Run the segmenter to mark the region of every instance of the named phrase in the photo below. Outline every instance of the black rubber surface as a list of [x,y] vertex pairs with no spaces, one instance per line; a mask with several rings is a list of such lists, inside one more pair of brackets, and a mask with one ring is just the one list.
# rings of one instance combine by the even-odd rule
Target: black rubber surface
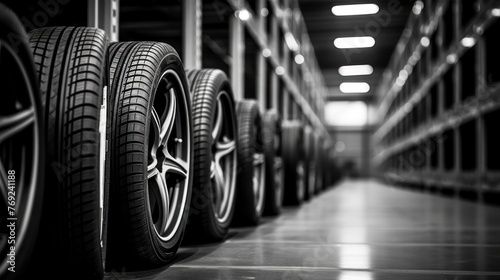
[[[255,192],[253,186],[253,178],[255,170],[254,165],[254,154],[263,152],[262,134],[262,121],[257,103],[253,100],[243,100],[238,102],[236,108],[238,123],[238,169],[235,214],[233,218],[233,225],[241,226],[254,225],[258,224],[263,211],[263,206],[259,211],[255,198]],[[265,191],[262,195],[265,195]]]
[[[22,279],[30,269],[30,264],[39,233],[40,217],[43,200],[45,151],[44,150],[44,127],[42,115],[42,108],[37,77],[28,37],[20,21],[11,10],[0,3],[0,80],[1,88],[0,123],[7,117],[12,116],[32,107],[32,118],[22,130],[4,139],[12,127],[18,127],[21,122],[15,122],[15,126],[2,123],[0,147],[0,186],[7,196],[16,198],[15,203],[18,205],[12,205],[1,202],[2,207],[0,221],[3,227],[0,231],[0,251],[1,255],[0,272],[0,279]],[[15,245],[13,239],[1,238],[9,236],[11,231],[9,227],[11,221],[6,219],[14,217],[8,212],[8,206],[15,208],[16,226]],[[15,261],[11,263],[11,246],[15,247]],[[12,179],[12,174],[17,184],[9,185],[7,180]],[[33,170],[34,165],[38,165],[37,170]],[[32,204],[27,202],[33,197]]]
[[[45,252],[57,252],[59,270],[78,271],[73,279],[100,279],[103,274],[103,269],[100,242],[100,212],[99,157],[99,128],[100,108],[103,98],[105,54],[107,41],[104,31],[95,28],[73,27],[52,27],[39,29],[30,32],[30,42],[38,75],[46,125],[46,149],[47,156],[45,164],[47,169],[46,180],[43,228],[46,238]],[[58,273],[47,266],[51,273]]]
[[[108,118],[109,132],[108,139],[110,150],[110,164],[109,168],[111,181],[110,198],[111,207],[109,232],[110,236],[108,254],[110,259],[108,263],[109,267],[120,270],[123,265],[128,269],[141,269],[160,266],[172,260],[175,255],[182,240],[188,213],[189,205],[184,205],[182,220],[179,228],[168,241],[160,239],[155,232],[151,211],[148,204],[148,182],[147,175],[149,134],[152,105],[155,98],[156,88],[163,73],[171,68],[180,77],[187,102],[190,106],[189,90],[182,63],[176,51],[170,46],[164,43],[144,42],[126,42],[111,45],[109,49],[109,113]],[[189,179],[188,202],[191,195],[192,172],[189,172]],[[192,123],[190,118],[188,127],[182,128],[192,131]],[[192,164],[192,155],[188,164]]]
[[[215,206],[212,202],[214,194],[210,175],[210,166],[214,155],[212,133],[214,126],[217,103],[217,95],[222,91],[226,92],[229,99],[223,105],[224,130],[227,136],[235,140],[237,133],[235,106],[232,91],[229,80],[224,72],[214,69],[205,69],[201,70],[190,70],[186,72],[190,84],[193,103],[194,164],[193,193],[186,235],[187,242],[192,243],[221,241],[226,238],[231,220],[234,213],[235,192],[232,193],[232,202],[229,206],[227,219],[217,219]],[[236,172],[230,175],[235,180]],[[233,164],[237,164],[235,156]]]
[[[305,158],[303,124],[299,121],[286,121],[283,123],[282,142],[283,144],[282,149],[284,168],[285,183],[284,200],[284,205],[299,205],[303,202],[305,193],[304,174],[304,162]],[[300,170],[302,174],[299,173]]]
[[[281,137],[282,131],[281,122],[282,122],[278,112],[274,110],[270,110],[263,115],[263,144],[265,159],[265,185],[264,215],[276,215],[280,214],[283,202],[283,190],[284,186],[283,165],[281,151],[282,138]],[[279,162],[281,171],[276,174],[275,161]]]
[[305,187],[304,200],[308,201],[314,196],[315,190],[315,180],[316,174],[315,169],[316,160],[314,150],[314,132],[311,126],[306,125],[304,131],[304,181]]

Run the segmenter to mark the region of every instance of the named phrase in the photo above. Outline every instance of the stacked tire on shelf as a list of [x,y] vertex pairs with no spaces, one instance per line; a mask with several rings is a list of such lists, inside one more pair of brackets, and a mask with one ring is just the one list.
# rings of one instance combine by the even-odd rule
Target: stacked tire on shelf
[[[11,279],[25,276],[30,267],[31,256],[37,243],[33,237],[38,235],[40,223],[40,210],[43,205],[42,197],[44,188],[43,182],[45,155],[44,149],[45,141],[45,131],[42,113],[42,106],[35,68],[27,35],[20,22],[12,12],[0,4],[0,63],[1,95],[2,101],[0,105],[0,184],[1,208],[0,221],[2,225],[0,232],[0,279]],[[10,237],[12,232],[17,232],[14,243]],[[8,226],[14,223],[14,227]]]
[[172,260],[181,243],[188,216],[189,204],[191,200],[193,168],[193,129],[189,88],[181,60],[174,49],[167,44],[150,42],[128,42],[112,44],[109,50],[109,87],[108,130],[110,187],[110,213],[109,234],[114,237],[109,239],[108,254],[110,267],[117,268],[124,266],[128,268],[141,269],[160,266]]
[[[0,276],[41,278],[103,279],[105,271],[148,269],[160,266],[172,261],[184,237],[188,243],[222,241],[227,237],[230,225],[243,226],[258,225],[262,215],[279,215],[283,204],[299,205],[329,185],[334,179],[328,170],[332,164],[329,143],[309,126],[295,120],[282,122],[278,112],[273,110],[261,113],[255,100],[235,101],[229,80],[225,73],[217,69],[185,70],[177,52],[168,44],[151,42],[125,42],[109,44],[105,33],[101,29],[82,27],[53,27],[37,29],[27,34],[13,13],[0,5],[0,66],[4,102],[0,106],[0,182],[3,207],[12,206],[9,183],[15,173],[18,195],[14,214],[18,219],[16,250],[16,267],[21,273]],[[2,243],[10,233],[4,229],[0,233],[0,251],[5,256],[0,273],[7,272],[9,248]],[[58,254],[58,270],[53,269],[53,259],[45,257],[48,251]],[[1,214],[1,222],[7,222],[10,214]]]
[[316,160],[314,150],[314,132],[311,126],[306,125],[304,131],[304,176],[304,182],[305,186],[304,199],[305,201],[309,201],[313,197],[315,193],[316,167]]
[[220,70],[205,69],[207,70],[188,70],[187,75],[190,82],[193,103],[194,135],[195,144],[194,149],[195,162],[194,167],[193,193],[187,231],[187,242],[209,242],[220,241],[226,238],[233,215],[236,191],[237,156],[238,136],[235,107],[231,86],[227,76]]
[[258,106],[256,102],[252,100],[241,100],[236,105],[238,125],[238,140],[239,144],[238,151],[238,157],[237,190],[236,197],[235,216],[232,223],[237,226],[256,225],[258,224],[262,215],[264,207],[265,185],[265,159],[262,140],[262,122]]
[[263,117],[263,123],[262,138],[265,161],[265,186],[264,213],[265,215],[274,216],[280,214],[282,208],[284,196],[284,175],[282,153],[282,121],[277,110],[268,110]]
[[[52,225],[41,227],[36,251],[34,257],[39,265],[38,275],[61,277],[66,273],[73,271],[80,271],[74,278],[85,279],[97,279],[103,277],[104,268],[107,206],[107,197],[103,182],[100,149],[100,110],[103,103],[104,78],[106,59],[107,40],[104,32],[100,29],[80,27],[52,27],[33,30],[29,35],[38,78],[43,108],[42,112],[46,128],[44,149],[46,153],[44,164],[46,168],[41,223]],[[61,269],[55,272],[51,268],[51,259],[43,256],[52,251],[59,252]]]
[[306,190],[305,181],[305,160],[303,123],[299,121],[284,121],[282,128],[282,151],[284,166],[285,185],[284,192],[284,203],[287,205],[299,205],[303,202]]

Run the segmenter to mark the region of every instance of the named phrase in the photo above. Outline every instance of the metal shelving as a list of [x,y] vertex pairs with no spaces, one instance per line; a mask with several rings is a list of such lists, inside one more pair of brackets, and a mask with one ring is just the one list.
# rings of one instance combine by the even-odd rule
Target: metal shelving
[[417,1],[416,5],[425,4],[422,12],[411,16],[403,36],[397,46],[378,92],[379,112],[382,122],[374,134],[376,150],[373,160],[380,168],[381,174],[392,181],[448,190],[452,192],[474,192],[480,194],[499,191],[500,167],[492,160],[498,152],[495,141],[494,124],[500,112],[500,91],[498,75],[500,70],[493,62],[497,57],[498,44],[495,36],[500,30],[500,1],[492,0],[471,1],[443,0],[436,3],[431,1]]
[[[272,108],[278,109],[282,114],[284,119],[297,119],[309,124],[325,137],[329,135],[324,125],[324,97],[327,91],[297,0],[177,0],[161,1],[145,0],[140,2],[127,0],[89,0],[81,2],[65,2],[58,6],[59,14],[47,18],[46,22],[28,25],[27,30],[39,27],[53,25],[70,25],[98,27],[105,30],[111,41],[144,40],[164,42],[171,44],[181,55],[186,69],[206,67],[223,69],[230,77],[236,98],[253,97],[258,100],[261,110]],[[21,4],[13,2],[11,6],[18,9],[21,17],[35,18],[29,11],[40,10],[36,0]],[[303,64],[297,64],[293,59],[298,53],[304,57]],[[249,19],[237,17],[241,11],[248,11]]]

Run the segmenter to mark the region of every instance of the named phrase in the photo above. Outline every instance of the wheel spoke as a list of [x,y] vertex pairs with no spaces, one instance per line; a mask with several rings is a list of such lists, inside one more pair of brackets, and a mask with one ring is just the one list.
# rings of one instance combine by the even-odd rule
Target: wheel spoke
[[149,179],[159,174],[161,172],[155,167],[157,166],[149,165],[148,168],[148,179]]
[[217,102],[217,107],[216,111],[215,122],[212,133],[212,136],[215,142],[219,138],[222,131],[223,121],[222,107],[222,103],[219,99]]
[[176,114],[177,106],[177,102],[175,92],[173,88],[169,89],[168,108],[166,114],[166,115],[162,123],[161,130],[161,140],[163,145],[167,145],[166,144],[170,137],[173,128],[175,123]]
[[154,138],[153,143],[151,148],[150,146],[150,162],[148,168],[148,173],[149,175],[149,171],[156,167],[157,163],[158,163],[157,156],[157,151],[160,145],[161,141],[161,127],[160,118],[157,113],[157,112],[153,106],[152,111],[152,124],[151,129],[153,130],[154,134]]
[[259,166],[264,163],[264,155],[259,153],[255,153],[254,156],[254,166]]
[[183,180],[187,178],[187,163],[185,162],[181,159],[174,158],[170,153],[166,152],[166,154],[165,158],[163,162],[163,172],[165,173],[169,173],[176,174],[179,178],[180,176],[180,180]]
[[33,108],[29,108],[11,115],[7,116],[0,116],[0,142],[2,142],[6,139],[18,133],[27,127],[34,122],[34,113]]
[[274,170],[281,170],[282,168],[282,159],[278,157],[275,157],[274,160]]
[[170,207],[170,198],[167,184],[164,177],[162,173],[158,173],[152,177],[156,186],[158,192],[156,192],[159,196],[156,200],[160,208],[160,217],[159,234],[163,234],[166,230],[169,215]]
[[214,182],[213,184],[215,199],[215,209],[217,209],[217,212],[220,212],[224,194],[225,184],[224,174],[220,165],[214,161],[212,161],[211,166],[211,178]]
[[259,188],[259,180],[257,175],[255,173],[252,179],[254,195],[256,202],[257,200]]
[[236,143],[233,139],[232,141],[226,142],[217,142],[216,145],[216,158],[219,159],[230,154],[231,152],[235,150],[236,146]]

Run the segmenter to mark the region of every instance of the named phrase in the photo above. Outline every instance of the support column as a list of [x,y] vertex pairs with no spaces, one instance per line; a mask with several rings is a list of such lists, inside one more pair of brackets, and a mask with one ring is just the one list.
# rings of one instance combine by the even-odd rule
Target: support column
[[201,26],[202,22],[202,7],[201,0],[186,0],[182,1],[183,9],[183,54],[184,52],[183,62],[186,69],[201,69],[202,65],[202,30]]
[[119,0],[88,0],[88,8],[87,25],[90,27],[96,27],[104,30],[108,35],[111,42],[117,42],[119,39]]

